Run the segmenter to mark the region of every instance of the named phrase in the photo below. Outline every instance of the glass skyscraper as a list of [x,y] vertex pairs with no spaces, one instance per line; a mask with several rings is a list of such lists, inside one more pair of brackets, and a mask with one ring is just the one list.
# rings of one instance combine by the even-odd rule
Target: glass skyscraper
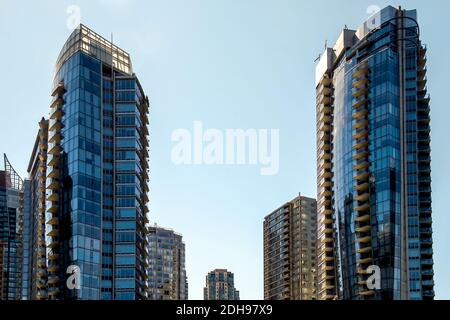
[[162,228],[156,225],[149,227],[148,242],[149,259],[148,274],[149,300],[188,300],[188,294],[187,279],[185,265],[185,245],[181,235],[169,229]]
[[[130,56],[123,50],[81,24],[70,36],[64,45],[57,60],[53,80],[53,90],[48,125],[48,146],[46,162],[46,232],[47,286],[49,299],[138,300],[147,298],[147,279],[146,228],[148,209],[148,121],[149,101],[133,71]],[[79,268],[80,287],[70,290],[65,283],[74,268]]]
[[[430,120],[430,110],[426,84],[426,48],[420,40],[420,31],[415,10],[405,10],[388,6],[369,19],[357,30],[344,29],[333,48],[327,48],[317,64],[316,73],[317,107],[318,237],[319,299],[432,299],[434,295],[431,211]],[[381,274],[381,288],[369,288],[367,282],[372,266],[380,267]]]
[[20,217],[21,196],[23,181],[14,169],[4,154],[4,162],[5,170],[0,171],[0,300],[20,300],[22,291],[21,280],[22,269],[21,258],[22,257],[21,234],[22,234]]

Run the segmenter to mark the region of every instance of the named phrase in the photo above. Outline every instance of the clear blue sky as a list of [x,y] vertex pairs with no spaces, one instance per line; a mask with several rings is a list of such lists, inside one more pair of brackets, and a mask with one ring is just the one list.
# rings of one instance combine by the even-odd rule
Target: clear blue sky
[[[190,299],[202,299],[202,289],[206,273],[215,268],[227,268],[235,272],[236,284],[243,299],[263,299],[262,221],[264,216],[299,193],[309,196],[316,195],[314,60],[323,49],[325,40],[334,43],[344,25],[354,29],[367,17],[366,10],[369,5],[385,6],[389,4],[418,9],[423,41],[428,45],[428,85],[432,98],[432,141],[434,238],[436,285],[437,298],[450,300],[450,254],[449,171],[447,166],[450,162],[449,133],[448,77],[450,73],[448,23],[449,1],[389,1],[214,0],[163,0],[15,1],[0,0],[0,27],[2,75],[0,79],[0,152],[6,152],[16,169],[24,176],[40,117],[48,114],[53,66],[60,50],[70,32],[66,25],[68,5],[76,4],[81,7],[81,22],[108,38],[113,31],[115,43],[131,54],[134,69],[151,99],[150,129],[151,141],[151,221],[183,233],[187,248],[187,267]],[[207,128],[280,128],[280,170],[277,176],[260,176],[258,168],[249,166],[174,166],[170,158],[172,131],[178,128],[192,128],[194,120],[201,120]]]

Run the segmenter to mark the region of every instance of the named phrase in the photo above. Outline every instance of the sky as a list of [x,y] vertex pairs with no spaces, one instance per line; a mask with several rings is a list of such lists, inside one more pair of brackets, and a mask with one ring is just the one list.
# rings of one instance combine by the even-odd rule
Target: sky
[[[235,282],[242,299],[263,299],[263,217],[299,194],[316,197],[316,173],[314,61],[324,49],[325,42],[334,43],[343,27],[356,28],[368,17],[367,8],[371,6],[401,5],[407,9],[417,9],[421,28],[422,40],[428,45],[428,89],[431,94],[432,172],[436,299],[450,299],[450,273],[446,270],[450,262],[450,216],[448,208],[450,174],[447,166],[450,161],[448,122],[450,115],[446,85],[450,74],[448,20],[450,1],[408,1],[344,0],[340,1],[264,0],[162,0],[11,1],[0,0],[0,27],[2,75],[0,79],[0,153],[6,153],[16,170],[24,177],[41,116],[48,116],[53,67],[60,50],[70,33],[73,22],[72,4],[80,9],[81,22],[108,39],[113,32],[114,43],[130,53],[134,70],[151,102],[150,121],[150,221],[182,233],[186,244],[186,256],[190,299],[202,299],[206,273],[216,268],[227,268],[235,273]],[[194,121],[201,121],[205,129],[279,129],[280,155],[278,174],[263,176],[256,165],[176,165],[170,157],[174,144],[170,135],[179,128],[193,131]]]

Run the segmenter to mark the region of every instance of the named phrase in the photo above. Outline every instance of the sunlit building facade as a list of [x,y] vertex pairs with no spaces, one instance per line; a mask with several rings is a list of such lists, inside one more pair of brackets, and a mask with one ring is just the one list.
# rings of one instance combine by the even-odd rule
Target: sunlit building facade
[[317,228],[317,204],[315,199],[310,198],[299,195],[264,218],[264,300],[317,300],[317,250],[316,246]]
[[149,259],[148,276],[149,300],[187,300],[188,296],[187,279],[185,265],[185,245],[181,235],[171,230],[154,225],[149,227],[148,240]]
[[[146,228],[148,209],[148,119],[149,101],[132,69],[129,54],[81,24],[68,38],[56,62],[48,126],[48,146],[46,164],[46,231],[47,291],[49,299],[112,300],[138,300],[147,298],[146,247]],[[71,265],[80,268],[79,289],[69,290],[66,285],[67,271]]]
[[206,277],[206,285],[204,288],[204,300],[240,300],[239,291],[235,288],[234,275],[233,273],[225,269],[216,269],[208,273]]
[[23,257],[22,278],[22,299],[27,300],[45,300],[48,298],[47,291],[47,267],[46,254],[45,231],[46,191],[46,184],[48,135],[48,120],[43,118],[39,123],[39,128],[32,151],[27,171],[28,175],[24,182],[21,211],[23,229],[22,236]]
[[[426,73],[426,47],[422,45],[416,10],[405,10],[388,6],[369,19],[357,30],[344,29],[334,46],[322,54],[316,69],[317,107],[318,232],[318,299],[432,299],[434,295],[431,204],[430,129],[430,112]],[[372,266],[380,267],[381,288],[369,288],[367,282]]]

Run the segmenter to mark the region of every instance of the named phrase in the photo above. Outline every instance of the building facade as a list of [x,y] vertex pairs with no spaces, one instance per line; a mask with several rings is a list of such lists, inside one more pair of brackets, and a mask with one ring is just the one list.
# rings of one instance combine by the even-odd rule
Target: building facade
[[27,300],[44,300],[48,298],[47,291],[47,270],[45,234],[46,190],[46,186],[48,135],[48,120],[43,118],[39,123],[39,128],[27,170],[28,174],[28,178],[24,180],[21,212],[23,228],[22,238],[23,248],[22,289],[22,299]]
[[[46,185],[45,222],[47,274],[47,293],[49,299],[114,300],[134,300],[145,299],[147,294],[146,253],[146,228],[148,209],[148,118],[149,102],[133,70],[129,54],[81,24],[70,36],[64,45],[57,60],[53,80],[53,88],[48,125],[48,146],[46,164]],[[79,279],[79,288],[67,289],[66,282],[74,271]]]
[[288,202],[267,216],[264,221],[264,299],[269,300],[317,300],[317,250],[316,246],[317,228],[317,200],[299,195],[293,200]]
[[14,169],[4,154],[4,162],[5,170],[0,171],[0,300],[20,300],[21,296],[22,252],[21,230],[20,203],[23,181]]
[[[389,6],[377,13],[356,30],[344,29],[334,47],[325,49],[316,67],[317,119],[318,222],[318,281],[319,299],[432,299],[434,295],[431,208],[430,125],[430,110],[426,84],[426,48],[421,41],[416,11],[393,8]],[[381,277],[380,288],[369,288],[367,281],[374,267],[379,268]]]
[[188,300],[188,296],[187,279],[185,265],[185,245],[181,235],[172,230],[159,227],[156,225],[149,227],[148,240],[149,259],[148,276],[149,299],[154,300]]
[[206,277],[206,285],[204,289],[204,300],[240,300],[239,291],[235,288],[234,277],[233,273],[225,269],[216,269],[208,273]]

